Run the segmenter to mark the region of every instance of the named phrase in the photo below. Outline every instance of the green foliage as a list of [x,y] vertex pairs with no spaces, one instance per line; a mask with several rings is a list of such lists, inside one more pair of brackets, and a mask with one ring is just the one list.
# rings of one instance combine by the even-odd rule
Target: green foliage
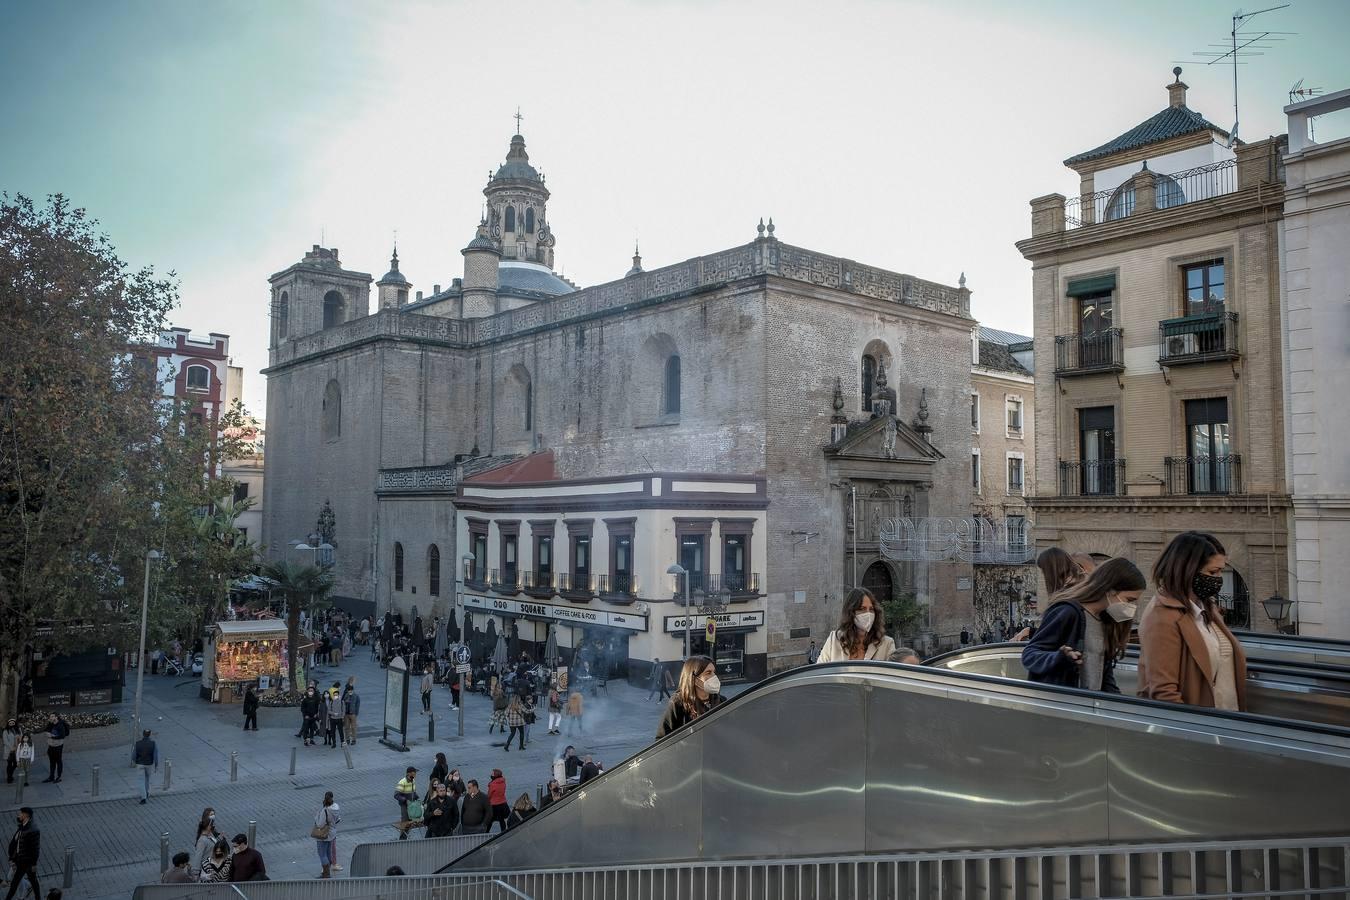
[[901,638],[908,640],[916,634],[924,618],[924,609],[913,594],[894,592],[894,597],[881,603],[887,633],[896,638],[898,643]]
[[302,607],[312,611],[327,605],[327,597],[335,583],[329,566],[299,565],[284,559],[264,564],[260,574],[275,585],[273,593],[280,593],[287,601],[288,653],[288,669],[293,690],[300,688],[296,662],[299,637],[299,614]]

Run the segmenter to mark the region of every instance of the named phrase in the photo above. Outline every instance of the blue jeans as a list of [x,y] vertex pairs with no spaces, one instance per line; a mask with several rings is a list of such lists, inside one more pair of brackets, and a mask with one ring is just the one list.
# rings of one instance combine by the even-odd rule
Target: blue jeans
[[148,800],[150,788],[151,771],[152,766],[140,765],[143,775],[143,779],[142,800]]
[[324,866],[330,866],[333,861],[332,848],[334,842],[330,839],[320,840],[316,839],[317,850],[320,863]]

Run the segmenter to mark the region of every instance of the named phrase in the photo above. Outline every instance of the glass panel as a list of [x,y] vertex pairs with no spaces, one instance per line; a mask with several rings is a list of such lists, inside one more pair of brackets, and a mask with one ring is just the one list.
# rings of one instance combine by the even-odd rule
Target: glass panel
[[589,553],[590,545],[590,537],[579,537],[575,539],[574,550],[574,563],[573,572],[577,575],[589,575],[590,559]]
[[538,548],[537,570],[542,574],[546,574],[551,573],[551,547],[552,539],[548,537],[539,538]]
[[681,538],[680,551],[680,565],[688,572],[696,576],[694,586],[701,584],[701,577],[705,571],[704,562],[704,537],[700,535],[686,535]]
[[507,537],[504,542],[504,562],[508,565],[513,566],[516,562],[516,550],[517,542],[515,537]]
[[616,574],[625,574],[629,573],[631,566],[630,554],[631,548],[631,540],[627,538],[623,538],[616,541],[615,552],[615,570]]
[[740,536],[728,536],[724,542],[724,548],[723,575],[743,575],[745,568],[744,551],[745,553],[744,538]]

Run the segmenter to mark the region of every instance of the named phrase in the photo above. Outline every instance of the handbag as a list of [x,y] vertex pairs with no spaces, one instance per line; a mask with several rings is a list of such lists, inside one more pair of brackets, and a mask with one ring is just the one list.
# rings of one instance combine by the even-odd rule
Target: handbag
[[328,819],[327,811],[325,809],[324,814],[325,820],[323,825],[317,825],[311,829],[311,837],[321,841],[330,839],[331,829],[331,823]]

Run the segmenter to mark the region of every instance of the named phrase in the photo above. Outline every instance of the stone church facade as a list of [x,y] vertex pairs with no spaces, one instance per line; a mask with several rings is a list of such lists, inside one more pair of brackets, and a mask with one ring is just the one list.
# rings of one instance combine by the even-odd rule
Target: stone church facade
[[[464,478],[548,450],[556,479],[573,480],[681,472],[763,480],[767,502],[763,558],[757,561],[768,672],[801,662],[810,639],[820,643],[838,615],[841,597],[855,582],[914,596],[925,608],[924,633],[951,634],[969,617],[968,563],[898,563],[881,559],[878,521],[885,516],[967,516],[971,502],[969,468],[970,292],[788,245],[762,223],[751,243],[646,272],[636,255],[627,276],[582,290],[552,273],[555,239],[546,214],[547,190],[516,134],[505,162],[486,186],[487,209],[464,252],[464,275],[424,297],[400,271],[397,255],[376,288],[376,310],[370,312],[371,275],[343,267],[337,250],[315,246],[301,261],[271,276],[272,334],[268,375],[267,551],[276,558],[311,531],[318,511],[330,503],[337,522],[335,561],[338,601],[355,609],[447,614],[456,601],[467,537],[456,532],[455,496]],[[643,585],[642,599],[655,617],[672,609],[669,584]],[[392,574],[397,543],[403,575],[397,591]]]

